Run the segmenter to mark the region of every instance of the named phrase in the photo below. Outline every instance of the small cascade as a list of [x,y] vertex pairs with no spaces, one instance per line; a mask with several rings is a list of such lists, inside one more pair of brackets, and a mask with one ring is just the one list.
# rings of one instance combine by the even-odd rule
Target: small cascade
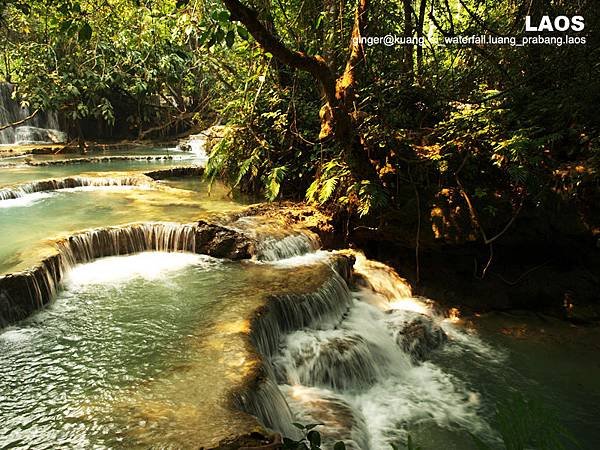
[[199,133],[201,134],[191,135],[183,140],[178,144],[177,149],[181,151],[188,152],[192,153],[196,158],[202,166],[205,166],[208,160],[208,155],[206,151],[206,145],[208,138],[207,134]]
[[[445,317],[436,315],[431,301],[412,297],[409,284],[390,267],[367,259],[357,252],[345,261],[340,252],[332,263],[322,265],[333,273],[316,292],[298,295],[284,295],[271,298],[266,308],[258,313],[251,326],[253,343],[265,360],[266,379],[277,382],[296,423],[323,423],[324,448],[331,448],[334,441],[343,440],[349,448],[383,450],[406,441],[408,424],[427,419],[437,427],[468,429],[486,437],[493,436],[489,426],[479,414],[479,397],[455,378],[428,361],[433,353],[452,343],[457,331],[450,332]],[[300,246],[287,236],[279,240],[260,240],[259,256],[269,255],[274,260],[299,255],[311,245],[304,240]],[[250,408],[247,404],[243,409],[261,418],[265,424],[286,435],[286,425],[265,416],[264,409],[256,404],[264,400],[258,395]],[[353,277],[358,289],[352,293],[348,287],[354,257],[356,261]],[[288,411],[280,405],[271,411]]]
[[151,180],[141,176],[111,177],[86,177],[79,176],[57,179],[41,180],[16,186],[9,188],[0,189],[0,201],[20,198],[34,193],[76,188],[79,187],[98,187],[121,186],[145,186],[149,184]]
[[307,231],[303,231],[288,235],[280,239],[272,237],[265,237],[259,243],[257,254],[257,259],[268,262],[281,260],[303,255],[318,250],[321,246],[319,238],[313,233]]
[[155,161],[186,160],[189,158],[179,157],[175,157],[171,155],[114,155],[110,156],[96,156],[72,158],[67,158],[47,160],[35,160],[29,159],[25,161],[25,164],[31,166],[44,166],[67,165],[76,164],[99,163],[106,163],[118,161]]
[[[21,144],[44,143],[54,143],[65,142],[67,139],[66,132],[60,131],[60,127],[57,114],[54,112],[41,112],[25,122],[21,125],[0,130],[0,144]],[[0,126],[6,125],[17,122],[26,118],[32,114],[28,107],[23,107],[16,101],[12,98],[13,90],[13,86],[8,83],[0,83]]]
[[346,330],[335,329],[311,332],[306,331],[296,332],[286,337],[285,345],[280,354],[273,359],[275,371],[280,382],[308,386],[319,386],[339,390],[344,390],[371,385],[377,380],[381,373],[381,369],[387,362],[384,355],[380,355],[376,348],[360,335]]
[[73,236],[58,243],[59,250],[67,266],[71,267],[75,264],[89,262],[95,259],[107,256],[122,255],[147,251],[170,251],[195,252],[196,246],[196,229],[194,225],[185,225],[169,223],[151,223],[149,224],[137,224],[120,228],[106,228],[94,230]]
[[64,278],[65,273],[76,264],[88,262],[100,257],[123,255],[148,251],[183,252],[198,253],[220,258],[239,259],[250,258],[254,243],[246,236],[234,230],[204,222],[196,224],[156,223],[146,223],[96,229],[71,236],[56,243],[56,253],[43,259],[38,266],[22,272],[0,276],[0,328],[24,318],[48,304],[54,297],[58,285]]
[[241,393],[236,394],[234,398],[234,404],[240,410],[259,418],[264,425],[269,428],[281,432],[285,437],[296,439],[302,438],[298,429],[292,425],[294,421],[293,415],[283,394],[276,384],[270,378],[266,378],[259,381],[259,384],[245,390]]
[[264,314],[260,314],[253,322],[252,327],[253,331],[252,336],[254,345],[262,355],[270,357],[278,350],[281,338],[286,333],[306,327],[319,327],[329,323],[337,323],[347,311],[350,305],[352,298],[346,282],[338,273],[324,265],[324,270],[331,270],[331,275],[320,288],[313,292],[302,294],[286,294],[274,296],[270,299],[267,310]]

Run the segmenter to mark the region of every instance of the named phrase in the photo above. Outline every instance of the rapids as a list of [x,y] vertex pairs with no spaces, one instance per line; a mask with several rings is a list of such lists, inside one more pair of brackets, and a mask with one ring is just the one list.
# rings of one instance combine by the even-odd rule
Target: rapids
[[516,391],[542,399],[576,435],[583,448],[593,448],[600,438],[597,422],[600,400],[598,355],[599,330],[576,328],[549,319],[524,315],[489,315],[466,320],[442,314],[433,301],[413,296],[409,284],[391,268],[355,252],[323,250],[317,234],[260,216],[244,217],[244,199],[232,198],[225,186],[216,184],[209,195],[199,176],[204,157],[203,137],[174,149],[137,149],[136,156],[121,150],[88,155],[26,156],[0,161],[0,291],[0,320],[5,326],[0,332],[0,448],[215,448],[253,430],[263,434],[265,427],[289,437],[300,437],[292,422],[320,423],[326,449],[343,439],[350,449],[389,450],[393,444],[403,448],[409,434],[423,449],[476,449],[471,433],[495,449],[502,448],[494,416],[497,403]]

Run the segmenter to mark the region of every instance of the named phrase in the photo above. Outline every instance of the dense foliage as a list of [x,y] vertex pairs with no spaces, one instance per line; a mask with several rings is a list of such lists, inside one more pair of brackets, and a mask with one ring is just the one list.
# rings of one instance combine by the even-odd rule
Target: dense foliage
[[[290,197],[303,198],[320,205],[335,205],[359,216],[370,217],[373,225],[382,225],[399,215],[411,215],[410,228],[419,230],[422,215],[433,222],[433,237],[442,238],[461,229],[463,238],[493,242],[523,209],[540,207],[556,211],[558,202],[574,198],[581,206],[576,214],[591,231],[598,230],[598,214],[584,206],[597,199],[599,151],[600,57],[597,32],[599,11],[590,2],[455,0],[418,0],[357,2],[365,8],[363,36],[395,35],[422,39],[423,45],[361,46],[346,111],[351,121],[351,134],[362,150],[352,153],[339,136],[324,136],[323,89],[314,75],[265,50],[263,41],[256,41],[241,17],[230,17],[236,3],[213,0],[58,0],[3,0],[0,4],[2,30],[0,70],[4,79],[15,84],[17,97],[34,109],[58,109],[69,123],[72,137],[115,137],[152,138],[200,129],[218,122],[225,124],[224,139],[214,146],[207,176],[226,178],[235,189],[264,194],[268,200]],[[345,73],[357,6],[355,2],[277,0],[250,4],[267,33],[283,46],[309,56],[320,55],[335,76]],[[437,45],[446,37],[465,35],[523,36],[526,14],[538,19],[542,15],[583,15],[585,20],[586,45]]]

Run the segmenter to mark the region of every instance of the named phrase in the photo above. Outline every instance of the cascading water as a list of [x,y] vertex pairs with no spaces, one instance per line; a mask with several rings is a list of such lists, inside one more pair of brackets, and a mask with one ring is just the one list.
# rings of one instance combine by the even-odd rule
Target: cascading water
[[[20,295],[39,307],[62,279],[70,292],[59,295],[58,308],[51,308],[0,336],[5,355],[0,395],[17,385],[18,398],[0,410],[4,422],[0,428],[11,444],[44,445],[62,435],[69,443],[87,440],[113,447],[169,448],[216,447],[229,433],[261,429],[252,414],[268,427],[294,439],[301,436],[292,423],[322,423],[323,448],[330,448],[335,441],[344,440],[349,449],[380,450],[405,441],[409,432],[423,448],[476,449],[470,433],[497,447],[497,436],[488,423],[491,411],[488,388],[502,382],[501,395],[509,391],[498,374],[507,372],[511,382],[519,377],[506,363],[505,354],[454,324],[454,319],[441,317],[432,302],[413,297],[409,285],[387,266],[347,252],[314,251],[316,243],[306,255],[282,233],[273,240],[285,242],[271,260],[223,261],[186,254],[143,253],[134,257],[113,257],[71,269],[75,264],[106,256],[158,250],[178,251],[238,259],[251,256],[232,253],[238,231],[202,223],[187,225],[160,223],[94,230],[62,241],[58,252],[27,273],[0,278],[0,309]],[[110,396],[79,408],[80,395],[120,371],[111,365],[115,354],[127,354],[128,377],[113,377],[106,386]],[[487,385],[464,376],[463,360],[475,361],[476,369],[494,367],[492,378]],[[159,352],[167,364],[155,366],[155,337],[171,348],[185,349],[174,353]],[[129,385],[131,372],[144,382],[119,392],[114,386]],[[174,328],[184,340],[172,346],[167,342]],[[20,345],[35,335],[49,335],[50,339],[31,339],[32,345]],[[93,349],[97,342],[105,343],[99,359]],[[153,306],[155,290],[167,299]],[[78,389],[73,395],[64,395],[74,382]],[[91,318],[69,311],[91,311]],[[76,428],[91,419],[95,426]],[[23,382],[22,372],[36,375]],[[315,237],[306,232],[304,239],[312,243]],[[11,373],[11,364],[18,368],[16,375]],[[121,336],[121,326],[129,331]],[[63,323],[63,314],[71,325]]]
[[104,163],[120,161],[185,161],[191,159],[184,156],[162,155],[114,155],[110,156],[96,156],[72,158],[63,158],[52,160],[29,160],[25,163],[30,166],[45,166],[60,165],[83,164],[89,164]]
[[193,224],[161,223],[142,223],[120,227],[100,228],[77,234],[56,242],[56,252],[45,258],[35,267],[22,272],[0,276],[0,327],[19,320],[48,304],[54,296],[58,285],[68,270],[76,264],[88,262],[101,257],[138,253],[147,251],[184,252],[207,254],[211,256],[238,259],[249,257],[249,249],[252,244],[245,236],[226,228],[205,223]]
[[123,186],[144,186],[149,184],[150,180],[142,176],[106,177],[88,177],[79,176],[59,179],[42,180],[23,184],[9,188],[0,189],[0,201],[20,198],[34,193],[76,188],[81,187],[100,187]]
[[[348,447],[366,450],[389,449],[391,443],[405,442],[409,424],[426,423],[437,430],[468,430],[493,443],[495,435],[481,414],[479,396],[460,381],[429,361],[429,357],[450,339],[450,345],[467,346],[471,352],[480,352],[484,358],[495,351],[453,327],[450,322],[434,312],[432,303],[412,297],[409,285],[387,266],[367,260],[362,254],[356,254],[355,279],[359,286],[355,293],[348,290],[347,279],[335,271],[317,292],[304,295],[289,295],[271,299],[268,310],[253,324],[253,343],[266,360],[268,380],[275,379],[286,400],[286,407],[281,406],[273,393],[246,402],[245,410],[259,416],[268,426],[289,435],[289,427],[263,413],[267,409],[276,410],[281,417],[288,418],[290,409],[296,423],[323,423],[324,446],[328,449],[335,440],[344,440]],[[298,256],[304,251],[314,251],[318,246],[309,244],[310,238],[294,235],[271,241],[262,241],[262,255],[277,267],[280,258],[306,263]],[[266,396],[270,405],[255,406]]]
[[253,235],[257,242],[257,246],[255,258],[259,261],[288,265],[296,265],[320,259],[325,252],[317,252],[321,247],[320,238],[314,233],[305,229],[283,229],[282,225],[274,221],[266,220],[262,217],[248,216],[238,219],[233,225],[237,230]]
[[190,153],[194,154],[201,164],[201,165],[205,165],[208,160],[208,155],[206,151],[206,145],[208,137],[206,134],[201,133],[196,135],[191,135],[184,140],[183,140],[178,144],[177,149],[181,151],[192,152]]
[[[43,143],[54,143],[65,142],[67,138],[66,132],[61,131],[57,115],[55,112],[40,112],[30,119],[21,125],[0,130],[0,144],[20,144]],[[8,83],[0,83],[0,126],[6,125],[17,122],[26,118],[32,114],[28,107],[23,107],[16,101],[12,98],[13,86]]]
[[320,248],[320,242],[317,236],[309,232],[304,231],[291,234],[279,239],[268,236],[262,239],[259,244],[257,258],[262,261],[271,262],[288,259],[297,256],[302,256],[314,252]]

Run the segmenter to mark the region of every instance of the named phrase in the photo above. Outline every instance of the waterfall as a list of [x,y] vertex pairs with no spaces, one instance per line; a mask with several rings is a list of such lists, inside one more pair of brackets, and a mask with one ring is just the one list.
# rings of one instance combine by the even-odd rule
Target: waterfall
[[302,294],[285,294],[273,296],[269,299],[267,311],[258,315],[252,325],[253,332],[252,336],[254,345],[263,356],[269,357],[277,351],[282,335],[291,331],[310,326],[318,326],[329,321],[337,322],[347,310],[351,301],[351,296],[346,281],[336,272],[324,265],[324,270],[328,269],[332,272],[325,282],[315,291]]
[[314,251],[320,248],[320,242],[317,236],[313,233],[306,231],[294,233],[279,239],[271,236],[267,236],[260,240],[257,254],[257,258],[262,261],[268,261],[270,262],[289,258],[306,254]]
[[[318,262],[329,274],[321,286],[306,293],[271,296],[265,307],[256,314],[251,326],[251,338],[254,346],[264,359],[264,385],[267,393],[247,393],[240,405],[243,410],[259,417],[264,424],[285,435],[289,432],[289,410],[294,421],[305,424],[322,422],[323,448],[332,448],[334,441],[343,440],[348,448],[382,450],[406,441],[408,424],[428,419],[440,428],[466,429],[487,439],[494,434],[480,412],[479,396],[461,382],[429,361],[432,355],[450,345],[468,346],[475,338],[453,328],[450,320],[438,314],[430,301],[413,297],[407,282],[388,266],[366,259],[361,253],[329,253],[332,260],[325,264]],[[284,237],[277,242],[259,240],[259,251],[274,248],[292,250],[269,253],[285,257],[299,253],[307,248],[288,243],[296,241]],[[469,348],[487,358],[489,349],[475,343]],[[277,384],[285,400],[284,405],[270,384]],[[353,292],[349,289],[350,275],[355,283]],[[273,420],[273,411],[286,420]]]
[[[452,328],[452,324],[436,312],[431,302],[412,297],[407,283],[390,267],[370,261],[355,252],[318,252],[328,256],[312,261],[310,269],[299,267],[289,285],[269,294],[250,319],[248,350],[259,354],[262,361],[230,399],[237,408],[258,418],[265,426],[290,438],[301,437],[292,423],[322,423],[323,448],[331,448],[334,441],[343,440],[349,449],[382,450],[405,441],[409,424],[428,422],[440,428],[469,431],[486,439],[493,434],[480,413],[479,395],[454,376],[445,372],[431,361],[431,356],[453,345],[468,347],[476,339]],[[19,320],[48,303],[67,272],[73,265],[103,257],[155,250],[201,253],[216,257],[238,259],[259,255],[291,259],[319,248],[315,235],[295,231],[278,239],[251,239],[239,230],[199,222],[194,224],[148,223],[97,229],[74,235],[57,242],[57,251],[30,270],[0,277],[0,326]],[[477,343],[468,348],[488,359],[490,350]],[[266,270],[290,270],[272,263]],[[249,264],[266,264],[255,258]]]
[[33,193],[75,188],[80,187],[98,187],[121,186],[144,186],[149,184],[151,180],[147,178],[140,176],[110,177],[87,177],[77,176],[58,179],[53,179],[36,181],[19,185],[13,187],[0,189],[0,201],[20,198]]
[[235,407],[240,410],[259,418],[264,425],[269,428],[281,432],[285,437],[297,439],[301,438],[298,429],[293,426],[294,418],[285,397],[273,380],[268,377],[259,379],[255,385],[247,387],[244,391],[236,394],[233,400]]
[[177,149],[181,151],[188,152],[192,153],[198,160],[202,166],[205,166],[208,160],[208,155],[206,151],[206,144],[208,137],[206,134],[201,133],[196,135],[191,135],[182,141],[177,145]]
[[276,384],[278,378],[271,363],[271,356],[277,354],[283,335],[308,326],[316,327],[329,323],[338,323],[347,311],[351,296],[345,277],[350,273],[353,259],[347,255],[332,255],[332,262],[319,264],[325,272],[322,279],[313,287],[307,287],[307,292],[278,294],[269,296],[264,307],[256,312],[251,322],[250,338],[254,347],[263,358],[262,374],[254,385],[246,388],[235,396],[235,403],[238,408],[259,418],[264,425],[290,438],[301,438],[299,431],[292,425],[294,418],[283,394]]
[[[317,234],[309,230],[297,227],[275,217],[258,215],[256,216],[245,216],[237,219],[232,225],[237,229],[253,236],[257,242],[256,260],[271,263],[306,255],[310,261],[314,253],[321,248],[321,242]],[[300,261],[290,261],[290,267]]]
[[192,225],[184,225],[168,223],[152,223],[148,224],[138,224],[122,228],[103,228],[72,236],[65,240],[58,242],[58,248],[66,263],[71,268],[74,264],[89,262],[100,257],[138,253],[146,251],[174,251],[195,252],[196,246],[196,228]]
[[123,255],[148,251],[187,252],[203,254],[220,258],[239,259],[250,258],[254,245],[253,241],[236,230],[203,222],[195,224],[157,223],[146,223],[96,229],[77,234],[56,242],[56,252],[42,260],[38,265],[22,272],[0,276],[0,327],[19,321],[48,304],[54,297],[57,287],[68,270],[76,264],[88,262],[100,257]]
[[[20,144],[43,143],[52,143],[65,142],[67,139],[67,134],[60,130],[57,113],[53,112],[41,112],[19,126],[10,127],[0,131],[0,144]],[[30,115],[31,111],[27,107],[23,107],[16,101],[12,98],[13,90],[13,86],[8,83],[0,83],[0,126],[10,124],[24,119]]]

